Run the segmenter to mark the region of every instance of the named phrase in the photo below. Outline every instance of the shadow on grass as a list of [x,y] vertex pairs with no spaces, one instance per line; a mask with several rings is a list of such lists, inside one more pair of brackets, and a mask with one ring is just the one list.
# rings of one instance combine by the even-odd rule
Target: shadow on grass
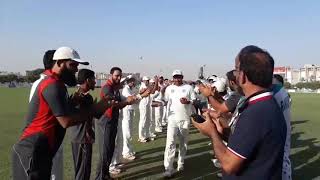
[[[188,150],[187,157],[184,167],[185,168],[183,172],[176,173],[171,179],[192,179],[200,177],[206,175],[211,174],[217,170],[212,164],[210,159],[212,158],[210,153],[202,153],[210,150],[211,147],[205,146],[203,147],[196,148]],[[130,163],[126,165],[126,169],[133,168],[137,168],[137,166],[144,166],[143,169],[140,168],[127,174],[122,174],[124,175],[117,177],[120,179],[164,179],[161,174],[165,171],[163,165],[163,153],[162,156],[158,156],[146,158],[139,160],[139,159],[135,162]],[[177,164],[175,159],[174,166],[176,169]],[[203,165],[208,164],[205,166],[200,166],[203,167],[199,169],[199,165]],[[189,157],[188,155],[195,155]],[[197,153],[201,153],[198,156]],[[157,164],[151,164],[157,162]],[[159,165],[160,161],[162,163]],[[177,151],[176,156],[177,158]]]
[[[302,139],[302,134],[303,136],[304,132],[297,132],[292,134],[291,139],[291,147],[292,149],[297,148],[301,148],[302,150],[290,156],[291,162],[292,163],[293,179],[311,179],[319,177],[320,175],[319,169],[320,165],[320,149],[319,142],[316,138]],[[292,126],[294,129],[297,125],[308,122],[308,120],[303,120],[299,121],[294,121],[292,122]]]
[[291,122],[291,126],[297,125],[298,124],[302,124],[307,122],[310,120],[296,120],[298,121],[293,121]]

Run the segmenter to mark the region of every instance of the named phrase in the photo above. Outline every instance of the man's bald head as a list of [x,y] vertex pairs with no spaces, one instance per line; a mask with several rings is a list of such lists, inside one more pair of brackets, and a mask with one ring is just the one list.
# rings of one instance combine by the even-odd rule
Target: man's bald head
[[274,65],[274,61],[271,55],[266,51],[256,46],[251,45],[243,48],[240,52],[237,57],[237,61],[239,62],[239,70],[243,71],[249,81],[254,84],[264,88],[268,88],[272,84],[273,74]]

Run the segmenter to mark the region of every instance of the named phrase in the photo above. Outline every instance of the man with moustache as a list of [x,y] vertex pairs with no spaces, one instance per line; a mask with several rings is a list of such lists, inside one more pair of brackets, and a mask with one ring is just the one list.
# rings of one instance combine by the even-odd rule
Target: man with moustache
[[[149,126],[150,128],[151,118],[151,100],[150,96],[149,96],[142,98],[140,102],[139,103],[139,117],[140,115],[138,133],[139,134],[138,141],[144,143],[146,143],[150,137]],[[143,81],[140,86],[139,89],[139,93],[141,94],[145,92],[149,87],[149,84],[150,78],[146,76],[143,76],[142,81]]]
[[29,110],[26,119],[26,123],[27,123],[19,140],[13,147],[12,161],[13,169],[13,179],[16,180],[30,179],[37,180],[49,180],[52,166],[52,160],[63,140],[66,128],[83,122],[89,119],[88,117],[101,114],[103,108],[110,106],[109,100],[105,99],[85,110],[77,113],[72,113],[70,108],[67,90],[65,84],[72,86],[76,85],[76,81],[75,74],[78,70],[78,64],[89,64],[88,62],[81,60],[79,54],[74,50],[68,47],[62,47],[57,49],[53,57],[54,63],[53,67],[45,72],[46,76],[38,85],[32,98],[29,104]]
[[[135,109],[132,105],[125,106],[122,111],[123,115],[122,126],[123,140],[123,144],[122,155],[124,159],[133,160],[135,159],[135,152],[133,148],[132,142],[133,130],[134,110]],[[124,87],[122,91],[122,96],[127,97],[136,95],[135,94],[134,90],[135,84],[136,79],[132,76],[129,76],[125,86]]]
[[166,177],[170,177],[174,174],[175,170],[173,168],[174,158],[175,160],[176,143],[177,139],[179,142],[179,146],[178,163],[177,171],[184,171],[184,160],[186,155],[187,149],[187,144],[189,133],[190,120],[190,116],[192,112],[192,104],[196,99],[194,91],[192,86],[183,83],[183,74],[181,70],[174,70],[172,74],[174,83],[166,88],[165,93],[164,99],[167,103],[168,109],[168,120],[167,133],[166,146],[164,156],[164,165],[165,169],[164,176]]
[[[225,117],[231,117],[230,116],[236,109],[237,105],[239,101],[242,96],[238,91],[238,87],[236,82],[235,71],[236,70],[232,70],[226,73],[227,79],[227,85],[230,89],[231,90],[227,98],[221,102],[221,97],[219,100],[216,96],[214,91],[212,87],[201,84],[198,86],[200,91],[203,96],[207,97],[210,104],[214,109],[215,111],[210,112],[213,117],[217,118],[222,117],[222,115]],[[231,119],[229,118],[225,119],[227,120],[227,121]]]
[[[71,138],[72,155],[73,155],[75,178],[77,180],[89,180],[91,172],[92,148],[92,144],[94,143],[95,137],[94,130],[93,117],[91,117],[86,121],[77,125],[69,128],[69,134]],[[79,86],[78,90],[71,96],[72,101],[72,105],[77,111],[81,111],[90,107],[94,102],[93,98],[88,91],[94,90],[96,82],[95,81],[95,74],[92,70],[86,69],[80,69],[78,73],[77,81]]]
[[[33,83],[31,88],[29,98],[29,102],[30,102],[32,98],[37,87],[42,80],[47,76],[46,74],[46,70],[50,70],[53,67],[54,63],[53,58],[55,51],[56,50],[49,50],[45,52],[43,59],[43,63],[45,71],[44,72],[40,74],[40,78]],[[53,179],[63,179],[63,146],[62,144],[56,153],[53,159],[51,177]]]
[[228,145],[224,144],[222,138],[224,131],[219,120],[211,117],[209,113],[205,113],[205,122],[202,123],[192,122],[201,132],[209,137],[212,141],[212,145],[215,155],[220,162],[224,173],[223,179],[281,179],[282,175],[282,166],[284,151],[284,147],[286,139],[286,125],[284,117],[278,105],[269,89],[272,83],[272,78],[274,62],[273,59],[269,53],[256,46],[247,46],[240,51],[235,61],[235,67],[237,83],[241,89],[246,98],[242,106],[238,108],[239,114],[233,121],[228,140]]
[[110,76],[105,85],[101,89],[100,97],[103,98],[110,95],[116,103],[111,106],[105,110],[105,112],[98,121],[97,124],[96,130],[98,138],[99,152],[100,158],[98,164],[97,171],[96,180],[100,180],[111,179],[109,171],[109,167],[111,163],[114,151],[115,145],[115,141],[117,133],[117,129],[119,116],[119,110],[125,107],[125,106],[133,104],[137,100],[143,97],[149,96],[150,91],[146,91],[140,95],[136,96],[129,96],[125,98],[121,95],[119,91],[122,87],[120,82],[122,75],[122,70],[118,67],[112,67],[110,71]]

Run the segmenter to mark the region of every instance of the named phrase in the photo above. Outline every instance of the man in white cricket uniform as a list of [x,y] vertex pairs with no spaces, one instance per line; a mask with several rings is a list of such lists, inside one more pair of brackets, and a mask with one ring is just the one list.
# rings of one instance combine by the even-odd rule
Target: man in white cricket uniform
[[[138,141],[143,143],[147,142],[147,139],[150,138],[150,134],[149,130],[150,124],[151,117],[150,119],[151,111],[151,101],[150,96],[148,96],[143,98],[142,98],[139,104],[140,117],[139,124],[139,137]],[[149,81],[150,79],[146,76],[145,75],[142,79],[143,83],[142,81],[139,91],[140,94],[147,90],[149,86]]]
[[272,87],[273,96],[283,113],[286,123],[287,128],[287,132],[285,144],[284,149],[283,163],[282,174],[282,180],[292,180],[291,163],[289,156],[290,156],[291,140],[291,106],[289,94],[287,92],[283,87],[281,84],[273,84]]
[[[135,153],[133,149],[132,140],[133,123],[134,115],[134,109],[133,105],[129,105],[129,106],[124,107],[122,111],[123,115],[122,125],[123,141],[123,147],[122,154],[123,158],[131,160],[134,160],[135,158]],[[122,96],[126,97],[135,95],[134,90],[133,90],[135,86],[135,81],[134,77],[130,76],[129,75],[127,82],[127,83],[122,91]]]
[[[168,105],[164,104],[163,109],[162,124],[162,126],[166,126],[167,124],[167,106]],[[165,79],[163,84],[165,88],[168,86],[169,86],[169,80],[167,79]],[[163,93],[163,97],[164,99],[164,95]]]
[[[155,107],[152,106],[152,101],[154,101],[159,95],[159,91],[155,90],[151,95],[150,93],[150,124],[149,128],[150,140],[154,140],[154,139],[156,136],[155,132],[156,134],[155,127],[156,129],[155,113]],[[152,79],[148,82],[150,83],[150,88],[151,86],[154,90],[155,85],[155,81],[156,80]]]
[[168,109],[168,119],[167,136],[165,152],[164,157],[164,164],[165,170],[164,176],[168,177],[172,176],[174,172],[173,165],[175,154],[176,146],[176,142],[178,138],[179,144],[178,167],[178,171],[183,171],[184,160],[187,150],[187,141],[189,130],[190,120],[190,116],[192,112],[192,104],[196,97],[194,92],[193,87],[187,84],[183,84],[183,75],[181,70],[176,70],[172,73],[173,77],[174,84],[167,87],[165,93],[165,98],[164,98],[167,103]]
[[155,131],[158,132],[162,132],[162,126],[163,110],[164,108],[163,103],[164,93],[165,87],[163,83],[163,79],[162,75],[159,79],[158,89],[157,89],[155,93],[158,96],[154,97],[154,101],[159,102],[161,105],[154,107],[155,125]]

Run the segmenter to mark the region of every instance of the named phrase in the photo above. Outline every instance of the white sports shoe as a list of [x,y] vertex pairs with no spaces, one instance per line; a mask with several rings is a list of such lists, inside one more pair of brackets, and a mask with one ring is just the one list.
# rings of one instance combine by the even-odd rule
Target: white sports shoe
[[222,176],[223,176],[221,172],[220,172],[216,174],[218,178],[222,178]]
[[169,178],[173,176],[174,172],[174,170],[166,170],[163,174],[164,177]]
[[179,172],[183,171],[184,170],[184,166],[182,165],[178,165],[177,170]]
[[133,155],[127,155],[123,157],[125,160],[130,160],[131,161],[136,159],[137,158]]
[[220,168],[221,168],[221,165],[219,161],[217,160],[219,159],[211,159],[215,167]]
[[147,139],[138,139],[138,142],[145,143],[147,142]]
[[155,131],[159,133],[163,132],[162,129],[158,128],[156,128]]
[[149,136],[152,138],[155,138],[156,136],[157,135],[153,133]]
[[117,175],[121,173],[121,169],[114,167],[115,168],[110,168],[109,170],[110,174]]

